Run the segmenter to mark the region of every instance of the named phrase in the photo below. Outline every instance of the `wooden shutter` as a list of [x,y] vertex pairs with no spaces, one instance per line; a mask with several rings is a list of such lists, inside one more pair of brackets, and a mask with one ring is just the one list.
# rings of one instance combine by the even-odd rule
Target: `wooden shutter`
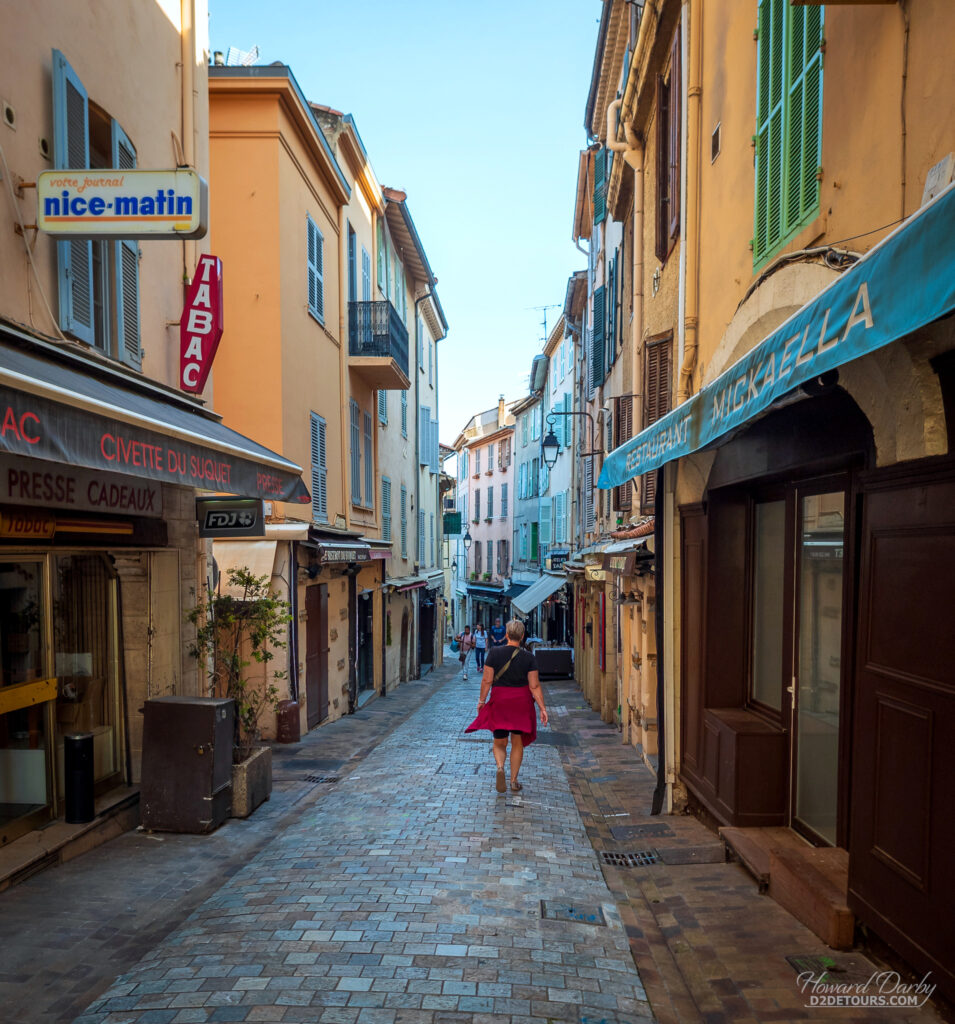
[[382,494],[381,498],[382,518],[382,536],[384,540],[391,541],[392,531],[391,488],[391,482],[389,478],[382,477]]
[[595,289],[593,296],[593,320],[590,359],[590,390],[591,396],[603,382],[605,376],[604,363],[605,294],[605,290],[602,286]]
[[378,392],[378,415],[379,421],[383,424],[387,424],[388,420],[387,409],[387,391],[381,388]]
[[[633,436],[633,400],[632,396],[616,398],[615,435],[615,448],[620,446]],[[613,488],[613,509],[619,511],[630,511],[632,507],[632,490],[630,480],[623,485]]]
[[586,458],[584,477],[584,533],[590,533],[594,532],[595,522],[594,489],[594,476],[593,457]]
[[363,246],[361,252],[362,286],[362,301],[366,302],[371,301],[371,259],[367,250]]
[[501,491],[501,509],[500,514],[502,518],[506,518],[508,513],[508,485],[506,482],[502,484]]
[[669,100],[668,183],[667,187],[668,199],[668,247],[679,236],[680,212],[680,199],[681,129],[682,125],[681,110],[682,97],[681,40],[681,30],[678,24],[671,47],[671,56],[668,86]]
[[760,0],[758,18],[756,167],[754,261],[760,261],[778,242],[782,236],[783,109],[785,93],[784,70],[784,42],[785,0]]
[[669,215],[668,211],[669,163],[669,85],[662,75],[658,75],[656,93],[656,157],[655,166],[656,180],[655,231],[655,255],[659,261],[665,260],[669,251]]
[[417,514],[418,518],[418,538],[417,559],[418,565],[425,565],[424,557],[425,553],[425,515],[424,511],[419,509]]
[[366,412],[363,414],[365,466],[364,470],[365,492],[365,504],[371,508],[374,504],[373,495],[374,483],[373,461],[372,450],[372,418],[370,413]]
[[327,473],[326,450],[326,424],[324,419],[312,412],[311,417],[311,474],[312,508],[313,520],[320,522],[327,522]]
[[[672,382],[671,350],[672,346],[672,336],[668,335],[662,338],[648,342],[646,349],[645,400],[645,427],[650,425],[670,411],[670,401]],[[653,471],[642,476],[642,511],[646,514],[652,513],[654,508],[656,475]]]
[[486,514],[487,518],[493,518],[493,486],[489,486],[487,489],[487,509]]
[[822,33],[823,12],[820,7],[788,8],[789,32],[787,51],[788,72],[785,93],[786,146],[785,173],[785,220],[783,229],[786,235],[817,208],[819,200],[819,185],[817,174],[821,157]]
[[[137,240],[123,240],[113,243],[114,277],[116,284],[116,302],[118,353],[120,360],[139,370],[142,364],[139,289],[139,248]],[[133,170],[136,166],[136,151],[132,143],[117,122],[113,120],[111,145],[113,167]]]
[[360,413],[357,402],[351,398],[350,405],[351,468],[351,495],[353,503],[360,504],[361,500],[361,446]]
[[606,163],[607,151],[604,147],[594,153],[594,181],[593,198],[594,224],[598,224],[604,221],[606,217]]
[[[88,95],[82,83],[61,52],[53,49],[53,62],[54,165],[58,168],[89,168],[89,128]],[[92,242],[87,239],[57,240],[59,320],[61,329],[90,344],[95,344],[94,318]]]

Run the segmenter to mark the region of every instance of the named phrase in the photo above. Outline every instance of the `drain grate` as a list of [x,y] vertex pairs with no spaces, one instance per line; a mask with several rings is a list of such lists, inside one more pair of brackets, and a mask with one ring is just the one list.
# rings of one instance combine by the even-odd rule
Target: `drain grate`
[[312,783],[324,783],[331,784],[336,783],[340,780],[340,776],[320,776],[311,774],[304,776],[304,781]]
[[616,867],[633,867],[651,865],[660,862],[659,854],[654,850],[644,850],[631,852],[600,851],[600,855],[604,863]]

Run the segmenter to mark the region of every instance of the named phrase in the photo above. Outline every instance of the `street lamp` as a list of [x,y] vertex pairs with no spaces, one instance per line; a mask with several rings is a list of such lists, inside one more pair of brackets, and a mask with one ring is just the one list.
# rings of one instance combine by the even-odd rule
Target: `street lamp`
[[549,469],[553,469],[560,452],[560,446],[559,441],[551,427],[541,444],[544,463]]
[[466,529],[466,532],[463,538],[463,542],[466,552],[469,552],[472,542],[472,538],[469,529]]

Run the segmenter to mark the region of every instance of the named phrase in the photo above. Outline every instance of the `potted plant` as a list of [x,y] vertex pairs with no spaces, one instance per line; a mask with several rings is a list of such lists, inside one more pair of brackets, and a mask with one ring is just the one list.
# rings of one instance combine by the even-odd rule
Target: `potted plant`
[[479,575],[477,571],[472,571],[470,574],[470,578],[472,581],[476,581],[478,579]]
[[186,618],[196,626],[196,638],[189,651],[207,666],[208,696],[231,698],[235,706],[235,727],[233,740],[232,817],[246,817],[271,795],[271,748],[261,743],[261,717],[267,711],[275,711],[280,693],[273,681],[286,677],[285,671],[271,671],[269,667],[276,649],[287,647],[284,630],[291,619],[290,604],[272,593],[268,576],[256,577],[245,567],[229,569],[226,594],[209,590]]
[[493,575],[489,572],[484,572],[483,574],[483,578],[485,581],[489,581],[491,579],[491,575]]

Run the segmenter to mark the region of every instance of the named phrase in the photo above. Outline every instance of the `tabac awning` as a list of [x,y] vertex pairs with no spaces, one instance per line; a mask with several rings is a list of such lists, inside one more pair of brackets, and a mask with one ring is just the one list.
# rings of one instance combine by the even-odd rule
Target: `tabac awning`
[[603,489],[621,485],[672,460],[700,450],[757,415],[795,387],[855,359],[887,345],[955,310],[955,184],[950,186],[867,253],[856,264],[719,377],[683,404],[606,456],[597,485]]
[[[153,385],[145,384],[142,390],[125,386],[120,376],[106,369],[85,370],[77,359],[75,366],[0,342],[0,452],[219,492],[263,499],[297,502],[311,501],[299,466],[223,425],[216,418]],[[16,332],[9,331],[6,338],[16,341]]]
[[545,600],[558,590],[568,581],[565,574],[558,575],[544,574],[524,592],[512,600],[513,607],[523,614],[528,614]]

